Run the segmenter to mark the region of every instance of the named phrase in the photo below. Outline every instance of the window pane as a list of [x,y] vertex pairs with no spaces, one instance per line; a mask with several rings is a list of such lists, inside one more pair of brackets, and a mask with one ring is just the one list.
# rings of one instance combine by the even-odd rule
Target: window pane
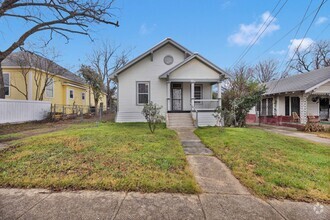
[[82,93],[82,100],[85,100],[85,93]]
[[300,98],[298,97],[291,97],[291,113],[294,112],[296,112],[299,116],[300,114]]
[[289,106],[289,98],[287,95],[285,98],[285,115],[288,116],[290,115]]
[[268,101],[268,115],[271,116],[273,115],[273,98],[269,98]]
[[46,96],[49,97],[53,97],[53,79],[50,79],[48,85],[46,87]]
[[138,103],[140,104],[144,104],[148,103],[148,94],[139,94],[138,97]]
[[264,99],[263,98],[262,103],[261,115],[264,116],[266,115],[266,99]]
[[5,87],[9,87],[9,83],[10,85],[9,80],[9,74],[3,74],[4,84]]
[[148,84],[144,83],[139,83],[138,86],[138,92],[141,93],[148,93]]
[[4,90],[5,88],[5,95],[9,95],[9,87],[5,87]]
[[202,92],[201,89],[202,91],[202,86],[198,85],[196,86],[195,84],[194,91],[194,98],[197,99],[202,99]]
[[70,90],[70,98],[73,98],[73,90]]

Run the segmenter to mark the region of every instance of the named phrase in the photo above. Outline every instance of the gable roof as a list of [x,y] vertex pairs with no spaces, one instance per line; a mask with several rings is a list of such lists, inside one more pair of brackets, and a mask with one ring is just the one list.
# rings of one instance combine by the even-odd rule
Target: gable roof
[[143,59],[147,56],[151,54],[155,51],[164,46],[168,44],[170,44],[177,48],[183,52],[187,53],[189,55],[193,54],[191,51],[181,45],[170,38],[166,38],[166,39],[156,45],[142,54],[135,58],[119,69],[115,71],[112,75],[113,76],[117,75],[119,74],[133,65]]
[[267,89],[265,95],[281,93],[290,92],[297,92],[299,91],[308,92],[309,89],[313,89],[315,87],[324,83],[325,82],[330,81],[330,67],[326,67],[324,68],[305,73],[295,75],[285,78],[278,80],[271,81],[265,84]]
[[224,74],[222,75],[227,76],[229,75],[223,70],[205,58],[197,53],[194,53],[194,54],[186,59],[182,62],[180,63],[168,70],[166,72],[159,76],[159,78],[166,78],[173,72],[189,62],[194,59],[197,59],[202,62],[209,67],[220,74]]
[[[23,66],[37,68],[45,71],[45,70],[49,69],[48,71],[52,74],[57,75],[55,76],[60,76],[74,82],[81,84],[86,84],[86,82],[82,78],[71,72],[65,68],[50,60],[37,54],[24,51],[18,51],[20,52],[15,52],[11,54],[2,62],[2,66],[3,68],[10,67],[18,67]],[[27,56],[30,61],[24,60],[23,56]]]

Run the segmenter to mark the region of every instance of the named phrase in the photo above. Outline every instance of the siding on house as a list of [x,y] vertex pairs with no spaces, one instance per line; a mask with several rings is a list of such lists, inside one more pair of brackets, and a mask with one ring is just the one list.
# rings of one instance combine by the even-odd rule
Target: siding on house
[[[54,83],[53,86],[53,97],[48,97],[45,92],[43,97],[43,101],[51,102],[51,104],[68,105],[72,105],[74,101],[75,105],[89,105],[89,99],[91,99],[91,104],[94,105],[94,97],[91,91],[91,96],[89,96],[89,88],[87,85],[78,83],[58,76],[54,76],[53,79]],[[4,73],[8,73],[10,78],[10,84],[14,85],[23,92],[26,93],[26,88],[24,76],[22,74],[22,70],[18,68],[6,68],[6,66],[3,70]],[[27,76],[27,80],[28,100],[36,100],[36,96],[37,88],[36,84],[35,79],[36,74],[34,70],[30,70]],[[10,86],[10,93],[4,98],[15,100],[26,100],[25,96],[12,86]],[[74,92],[74,99],[68,99],[68,92],[71,88]],[[45,81],[45,74],[42,74],[41,81],[40,85],[43,85]],[[100,102],[106,103],[106,96],[104,93]],[[82,95],[83,91],[85,94],[85,100],[82,100]]]
[[[136,105],[136,82],[141,81],[146,81],[150,82],[150,100],[158,104],[163,106],[162,113],[165,116],[167,104],[167,85],[166,80],[159,79],[159,76],[164,72],[176,65],[184,60],[185,54],[173,46],[168,44],[153,53],[153,62],[150,55],[146,57],[118,75],[118,111],[116,120],[117,122],[134,121],[145,121],[141,112],[143,108],[143,105]],[[163,59],[166,55],[170,55],[174,58],[174,62],[170,65],[164,64]]]

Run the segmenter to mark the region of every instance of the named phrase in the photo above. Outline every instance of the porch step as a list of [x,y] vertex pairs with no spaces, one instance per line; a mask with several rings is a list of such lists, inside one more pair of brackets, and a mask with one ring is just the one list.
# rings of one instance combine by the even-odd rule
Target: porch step
[[186,127],[193,128],[194,126],[192,118],[191,113],[168,113],[168,119],[167,123],[168,127],[173,127],[171,128],[178,127]]

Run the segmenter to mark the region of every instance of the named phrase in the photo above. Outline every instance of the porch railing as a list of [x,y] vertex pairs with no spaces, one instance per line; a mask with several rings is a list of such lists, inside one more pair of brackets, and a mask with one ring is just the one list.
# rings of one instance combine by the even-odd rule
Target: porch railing
[[205,110],[214,111],[219,105],[219,100],[217,99],[195,99],[193,100],[192,101],[193,105],[192,105],[195,109],[200,110]]

